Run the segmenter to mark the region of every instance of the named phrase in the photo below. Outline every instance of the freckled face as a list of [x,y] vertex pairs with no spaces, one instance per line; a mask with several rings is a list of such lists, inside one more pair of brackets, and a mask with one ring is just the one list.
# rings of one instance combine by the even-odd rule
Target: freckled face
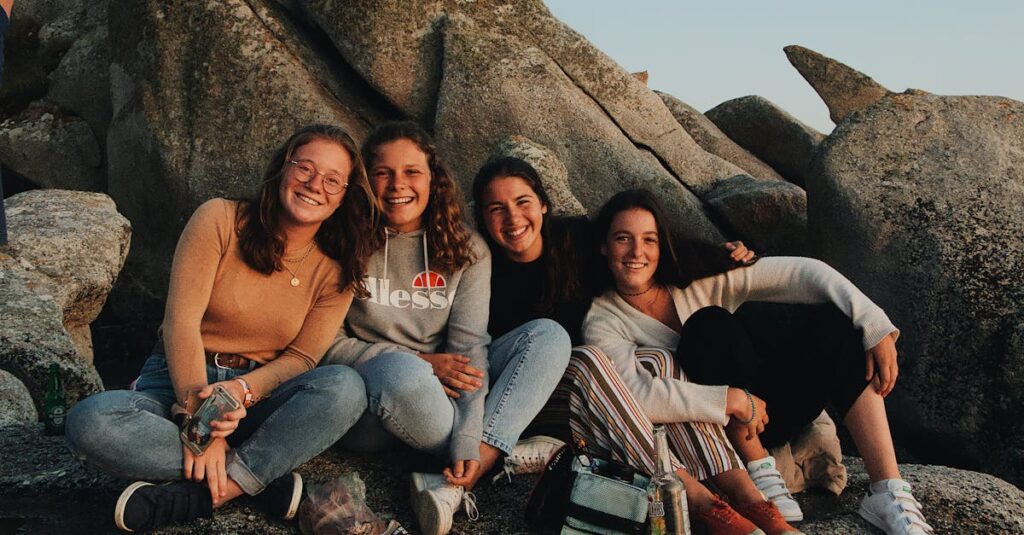
[[658,230],[653,213],[641,208],[632,208],[618,213],[613,220],[605,240],[600,247],[601,252],[606,258],[617,287],[620,291],[632,293],[642,291],[650,287],[654,279],[660,255]]
[[299,180],[296,166],[287,162],[279,190],[280,199],[283,207],[282,216],[286,224],[301,226],[312,225],[318,226],[332,215],[341,204],[345,194],[345,188],[336,194],[328,194],[323,186],[324,175],[336,175],[346,182],[352,167],[351,158],[344,147],[332,141],[321,139],[315,139],[295,149],[291,160],[312,166],[318,173],[304,183]]
[[370,167],[370,183],[381,209],[386,225],[400,232],[409,232],[421,228],[423,223],[423,215],[427,207],[431,177],[427,156],[415,143],[407,139],[399,139],[379,146],[376,151],[376,156]]
[[482,198],[485,227],[491,237],[503,250],[510,259],[516,262],[529,262],[539,258],[543,250],[543,240],[541,234],[543,215],[549,211],[525,179],[514,176],[509,176],[492,180],[485,190]]

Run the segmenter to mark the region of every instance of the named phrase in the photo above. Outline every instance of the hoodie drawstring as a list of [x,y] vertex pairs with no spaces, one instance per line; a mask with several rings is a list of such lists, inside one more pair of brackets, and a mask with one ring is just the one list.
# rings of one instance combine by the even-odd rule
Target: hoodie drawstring
[[[429,265],[429,257],[426,233],[424,232],[422,236],[425,274],[428,296],[431,289],[431,281]],[[386,279],[388,271],[388,249],[390,230],[386,228],[385,233],[384,259],[382,279]]]
[[389,232],[385,227],[385,237],[384,258],[383,273],[380,279],[387,279],[388,252]]
[[431,280],[429,266],[429,258],[428,254],[426,233],[425,231],[422,235],[425,271],[426,280],[428,296],[430,295],[431,285]]

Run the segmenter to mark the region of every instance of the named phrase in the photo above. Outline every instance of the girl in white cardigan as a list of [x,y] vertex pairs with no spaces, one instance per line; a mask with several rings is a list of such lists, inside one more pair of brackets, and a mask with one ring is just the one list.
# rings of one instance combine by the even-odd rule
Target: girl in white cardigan
[[[774,426],[765,405],[778,395],[783,412],[771,416],[798,430],[799,418],[814,418],[823,407],[802,407],[798,383],[781,391],[762,379],[803,375],[798,358],[767,361],[753,377],[745,367],[755,367],[759,356],[744,335],[743,326],[729,314],[747,300],[799,303],[830,303],[843,312],[860,334],[861,353],[855,359],[860,369],[847,363],[831,367],[831,377],[811,377],[812,382],[827,382],[835,393],[829,400],[841,411],[873,482],[859,512],[866,520],[889,533],[930,533],[908,484],[900,478],[882,399],[893,389],[898,370],[894,343],[899,333],[882,311],[839,273],[819,261],[803,258],[763,258],[756,264],[694,281],[682,280],[659,204],[649,192],[636,190],[617,194],[602,209],[595,228],[606,264],[597,267],[604,275],[603,294],[595,300],[582,328],[585,341],[603,349],[643,410],[654,423],[695,420],[724,424],[734,446],[754,473],[763,465],[774,465],[758,436]],[[716,380],[708,386],[652,375],[639,365],[634,353],[639,346],[663,348],[674,351],[691,380],[701,381],[701,376],[746,378],[751,385]],[[717,323],[719,352],[707,348],[717,342],[687,335],[689,323],[700,315],[705,325]],[[709,491],[683,473],[689,496],[699,503]],[[774,499],[796,514],[799,509],[783,487]],[[824,362],[837,355],[819,355]],[[738,503],[738,509],[744,513],[748,507]],[[697,355],[686,351],[697,345]]]

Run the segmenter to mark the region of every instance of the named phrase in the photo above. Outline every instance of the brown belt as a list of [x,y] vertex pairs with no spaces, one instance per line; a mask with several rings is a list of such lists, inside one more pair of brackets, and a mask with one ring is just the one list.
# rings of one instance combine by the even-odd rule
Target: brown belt
[[206,362],[220,368],[225,368],[241,370],[250,370],[256,367],[257,363],[241,355],[237,354],[213,352],[206,352]]

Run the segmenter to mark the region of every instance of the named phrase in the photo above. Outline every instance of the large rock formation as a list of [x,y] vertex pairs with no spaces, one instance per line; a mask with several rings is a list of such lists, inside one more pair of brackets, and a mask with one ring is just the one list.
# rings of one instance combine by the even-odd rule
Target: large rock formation
[[22,426],[35,424],[38,420],[38,413],[30,393],[27,388],[17,377],[6,371],[0,369],[0,429],[12,426]]
[[708,193],[705,200],[721,219],[729,224],[735,235],[742,236],[747,246],[763,255],[804,255],[808,254],[807,239],[807,196],[803,189],[788,182],[776,180],[757,180],[745,175],[739,175],[719,183],[714,190]]
[[110,114],[108,73],[109,61],[106,21],[108,0],[39,0],[17,4],[5,53],[7,57],[3,83],[0,87],[0,152],[0,161],[36,186],[45,187],[100,191],[106,188],[102,149]]
[[27,385],[36,403],[40,408],[50,365],[57,364],[60,369],[69,403],[102,389],[102,383],[92,364],[92,349],[89,325],[99,313],[128,252],[131,231],[129,223],[118,213],[110,199],[103,194],[50,190],[37,190],[16,195],[6,200],[10,242],[0,254],[0,368],[10,371]]
[[569,188],[568,173],[564,165],[549,149],[521,136],[512,136],[499,144],[492,157],[507,156],[519,158],[529,163],[538,172],[545,190],[552,205],[550,209],[552,215],[565,216],[586,216],[586,210]]
[[754,95],[729,100],[707,111],[705,115],[732,140],[774,169],[787,180],[803,188],[811,173],[811,164],[819,143],[824,139],[824,135],[805,124],[763,97]]
[[769,166],[745,149],[733,141],[706,116],[696,109],[675,97],[666,93],[655,91],[668,108],[675,118],[700,147],[707,151],[720,157],[739,167],[753,177],[761,179],[772,179],[783,180],[782,176]]
[[202,202],[216,196],[248,197],[258,188],[268,155],[297,128],[310,123],[331,123],[343,126],[359,140],[383,115],[360,92],[360,82],[340,64],[318,53],[319,49],[278,4],[270,0],[207,2],[150,0],[119,4],[109,12],[112,45],[111,86],[114,114],[107,141],[109,192],[135,227],[137,239],[130,261],[130,278],[157,297],[147,312],[159,315],[174,245],[191,212]]
[[[440,148],[448,157],[457,176],[466,181],[506,136],[522,135],[551,149],[566,166],[574,193],[589,211],[593,210],[621,187],[647,185],[663,194],[674,208],[673,221],[696,237],[720,239],[721,234],[702,212],[697,198],[723,179],[743,172],[739,168],[701,149],[683,130],[655,94],[575,32],[553,17],[540,2],[468,3],[450,0],[423,0],[398,7],[367,2],[345,3],[322,0],[303,3],[304,9],[370,84],[408,115],[435,127]],[[376,38],[387,33],[389,39]]]
[[[731,215],[723,216],[706,202],[721,182],[758,166],[754,176],[769,176],[771,171],[748,160],[744,169],[699,146],[653,91],[552,15],[540,1],[480,3],[451,0],[419,0],[403,3],[273,0],[206,2],[140,0],[124,3],[43,0],[23,6],[14,21],[8,79],[0,106],[0,119],[16,119],[0,127],[0,161],[37,186],[108,191],[135,226],[135,247],[111,300],[115,319],[160,317],[173,244],[193,208],[212,196],[248,196],[258,182],[265,156],[297,126],[315,121],[341,123],[360,140],[370,127],[386,119],[412,117],[436,131],[439,147],[464,188],[483,161],[510,137],[521,136],[544,148],[565,167],[568,196],[590,213],[623,187],[648,187],[665,199],[675,228],[688,237],[714,241],[737,238]],[[29,150],[62,154],[59,166],[29,166],[37,158],[18,156]],[[23,117],[29,107],[51,111],[44,126],[39,116]],[[578,212],[576,203],[559,210]],[[761,227],[757,239],[773,232]]]
[[0,159],[7,166],[39,187],[64,188],[91,191],[99,191],[105,188],[103,175],[101,150],[88,123],[78,117],[61,115],[54,107],[43,104],[27,109],[17,117],[0,123]]
[[888,95],[890,91],[862,73],[809,49],[796,45],[784,47],[787,57],[791,63],[817,92],[829,108],[832,121],[838,124],[851,112],[864,108]]
[[902,331],[899,348],[903,357],[900,378],[889,405],[898,435],[922,460],[978,467],[1024,485],[1024,355],[1020,341],[1024,303],[1024,103],[1000,97],[947,97],[913,91],[888,95],[862,109],[851,111],[822,145],[812,178],[808,183],[808,221],[813,243],[822,258],[843,272],[886,310]]

